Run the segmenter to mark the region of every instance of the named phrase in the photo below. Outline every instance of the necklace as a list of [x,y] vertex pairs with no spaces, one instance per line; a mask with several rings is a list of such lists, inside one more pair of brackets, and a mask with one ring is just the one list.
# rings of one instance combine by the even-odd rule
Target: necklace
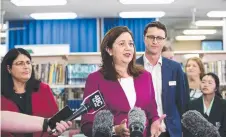
[[15,93],[17,97],[19,97],[21,99],[24,97],[24,93],[21,94]]

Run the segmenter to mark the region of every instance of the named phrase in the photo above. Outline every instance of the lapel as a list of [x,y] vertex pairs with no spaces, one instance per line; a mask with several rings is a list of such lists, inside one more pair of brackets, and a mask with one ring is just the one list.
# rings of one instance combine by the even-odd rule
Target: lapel
[[195,109],[202,114],[204,117],[204,112],[203,101],[202,96],[198,98],[196,104],[193,104],[196,106],[193,106],[197,108]]
[[[118,92],[119,90],[118,95],[118,100],[124,100],[127,102],[124,102],[125,108],[124,107],[125,111],[128,111],[133,108],[130,107],[130,105],[124,90],[123,89],[120,83],[119,82],[119,81],[116,82],[114,82],[114,85],[118,90],[119,88]],[[137,105],[138,99],[137,97],[139,97],[138,93],[139,94],[138,90],[139,92],[139,86],[140,88],[139,81],[138,83],[137,78],[133,78],[134,83],[133,87],[134,86],[136,94],[136,99],[135,106]]]
[[[142,94],[138,91],[142,91],[143,90],[139,90],[141,89],[139,88],[143,86],[139,84],[139,77],[136,78],[134,78],[134,86],[136,94],[136,99],[135,106],[137,106],[139,101],[139,98],[137,98],[143,96],[139,94]],[[142,75],[142,74],[141,73],[141,75]]]
[[163,108],[163,112],[166,113],[165,110],[167,109],[165,108],[167,105],[166,99],[167,97],[167,91],[168,83],[170,79],[169,71],[171,71],[167,60],[163,57],[162,58],[162,65],[161,69],[162,73],[162,100]]
[[[169,62],[165,59],[167,58],[162,57],[162,71],[161,69],[162,73],[162,93],[165,93],[167,90],[166,90],[168,86],[168,83],[170,79],[170,75],[169,74],[171,70],[169,64],[168,65]],[[161,94],[163,95],[165,94]]]
[[218,107],[220,107],[220,101],[218,97],[216,96],[215,95],[214,100],[210,113],[209,117],[209,121],[214,122],[217,116],[217,114],[221,113],[219,111],[222,109]]
[[137,59],[136,62],[136,63],[141,65],[144,66],[144,62],[143,57],[145,55],[143,55]]

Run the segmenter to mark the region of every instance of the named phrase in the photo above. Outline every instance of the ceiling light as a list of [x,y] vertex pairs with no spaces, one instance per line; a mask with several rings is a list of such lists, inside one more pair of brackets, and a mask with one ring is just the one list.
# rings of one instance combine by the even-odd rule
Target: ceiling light
[[195,24],[197,26],[223,26],[224,23],[223,20],[199,20],[201,21],[196,21]]
[[119,15],[121,18],[159,18],[164,16],[165,14],[165,12],[161,11],[152,11],[154,12],[150,11],[146,11],[142,12],[120,12]]
[[67,4],[67,0],[11,0],[11,2],[17,6],[52,6],[63,5]]
[[226,11],[211,11],[207,13],[207,16],[210,17],[217,17],[222,18],[226,17]]
[[173,0],[119,0],[120,3],[125,4],[169,4],[175,1]]
[[60,13],[34,13],[30,14],[31,17],[37,20],[41,20],[41,19],[45,20],[52,19],[73,19],[77,17],[77,14],[72,12],[68,12],[62,13],[58,12]]
[[6,33],[0,33],[0,38],[6,37]]
[[198,36],[176,36],[176,38],[175,39],[179,41],[183,41],[192,40],[203,40],[207,37],[205,36],[202,35]]
[[194,35],[207,34],[215,34],[217,31],[214,29],[192,29],[188,30],[184,30],[183,33],[183,34],[188,35]]

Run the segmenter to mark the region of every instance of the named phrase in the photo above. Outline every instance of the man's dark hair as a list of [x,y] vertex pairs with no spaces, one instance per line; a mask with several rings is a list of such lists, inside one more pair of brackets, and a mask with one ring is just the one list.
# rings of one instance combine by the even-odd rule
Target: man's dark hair
[[165,25],[158,21],[153,21],[155,22],[152,22],[146,25],[145,29],[144,30],[144,34],[143,32],[144,36],[145,36],[147,32],[148,28],[155,27],[164,31],[165,33],[165,38],[167,38],[167,30]]

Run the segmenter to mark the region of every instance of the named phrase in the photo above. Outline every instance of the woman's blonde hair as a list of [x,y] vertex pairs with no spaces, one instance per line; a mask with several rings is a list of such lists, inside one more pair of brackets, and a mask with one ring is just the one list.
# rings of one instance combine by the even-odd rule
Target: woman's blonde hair
[[[189,58],[186,63],[185,67],[187,67],[187,65],[190,60],[195,61],[198,65],[201,73],[200,74],[200,79],[202,79],[203,75],[204,77],[205,72],[203,63],[201,59],[197,57],[191,57],[193,58]],[[185,68],[185,71],[187,74],[186,70]]]

